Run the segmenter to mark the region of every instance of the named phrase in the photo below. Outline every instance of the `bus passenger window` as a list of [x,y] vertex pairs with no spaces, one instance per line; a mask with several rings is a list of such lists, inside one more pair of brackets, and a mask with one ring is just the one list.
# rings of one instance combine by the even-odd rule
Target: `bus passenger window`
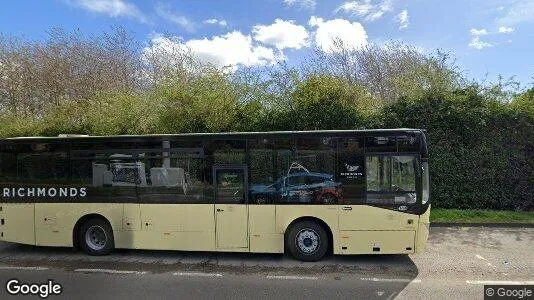
[[381,204],[412,204],[416,202],[416,188],[415,183],[416,175],[415,171],[416,169],[417,161],[415,156],[383,156],[367,156],[366,160],[367,202]]
[[268,199],[274,199],[275,203],[282,204],[334,204],[339,202],[342,197],[341,192],[341,184],[335,180],[335,151],[338,139],[330,137],[321,137],[319,138],[309,138],[278,140],[275,141],[276,172],[276,180],[274,184],[268,185],[252,185],[251,190],[252,194],[257,198],[265,197]]
[[142,149],[148,149],[138,154],[139,160],[146,166],[142,175],[144,184],[139,185],[137,190],[142,203],[206,203],[207,201],[203,196],[204,185],[202,180],[203,156],[203,149],[201,143],[193,141],[173,141],[172,143],[164,141],[160,141],[153,144],[148,144],[140,145]]
[[339,139],[337,161],[338,179],[341,184],[344,204],[360,204],[365,202],[365,184],[364,141],[363,137],[355,136]]
[[217,170],[217,175],[216,181],[217,191],[216,203],[232,204],[241,204],[245,203],[244,176],[244,170]]
[[391,161],[390,157],[382,156],[368,156],[366,161],[367,177],[367,191],[390,191],[391,183]]
[[248,141],[249,149],[248,151],[250,164],[249,168],[250,180],[249,194],[250,196],[249,203],[254,204],[273,204],[277,198],[276,191],[280,189],[281,185],[277,182],[278,178],[276,173],[275,164],[275,153],[274,142],[269,139],[262,139],[256,140],[252,139]]
[[60,144],[48,143],[33,143],[27,148],[27,152],[17,154],[17,179],[25,181],[25,182],[40,183],[52,180],[57,182],[67,184],[69,177],[69,162],[68,146]]

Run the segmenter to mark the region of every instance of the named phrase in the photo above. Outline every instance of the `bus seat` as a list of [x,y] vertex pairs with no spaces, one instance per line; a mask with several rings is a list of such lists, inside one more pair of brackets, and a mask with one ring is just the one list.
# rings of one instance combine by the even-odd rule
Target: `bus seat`
[[155,167],[150,169],[150,174],[151,178],[152,186],[177,187],[182,187],[184,191],[185,195],[187,191],[187,185],[185,179],[185,174],[184,169],[180,168],[171,168],[159,167]]
[[96,187],[101,187],[105,184],[110,184],[111,182],[111,178],[109,178],[109,182],[106,182],[106,172],[109,172],[106,164],[103,164],[93,163],[92,168],[92,172],[93,186]]

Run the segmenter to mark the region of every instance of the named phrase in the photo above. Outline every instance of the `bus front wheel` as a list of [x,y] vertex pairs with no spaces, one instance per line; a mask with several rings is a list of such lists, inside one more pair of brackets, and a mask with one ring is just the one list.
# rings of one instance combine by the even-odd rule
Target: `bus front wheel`
[[287,241],[288,248],[293,257],[302,261],[311,261],[309,262],[317,261],[323,258],[327,252],[329,243],[327,234],[324,228],[318,224],[312,221],[302,221],[293,225],[287,235]]
[[105,221],[101,219],[95,218],[96,219],[91,219],[86,222],[80,227],[79,238],[79,244],[83,250],[90,255],[104,255],[108,254],[113,250],[114,246],[114,238],[112,229],[110,225]]

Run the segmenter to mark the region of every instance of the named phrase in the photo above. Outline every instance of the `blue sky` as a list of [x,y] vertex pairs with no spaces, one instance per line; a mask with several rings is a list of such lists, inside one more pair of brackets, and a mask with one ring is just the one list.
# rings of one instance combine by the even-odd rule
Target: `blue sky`
[[399,40],[415,46],[423,52],[432,52],[438,48],[452,52],[469,78],[494,81],[499,74],[508,77],[513,75],[527,87],[534,82],[534,0],[454,0],[450,1],[434,0],[369,0],[347,1],[294,0],[232,1],[198,0],[171,1],[97,0],[72,0],[24,1],[3,1],[0,12],[0,32],[35,39],[46,39],[49,28],[60,27],[68,30],[79,29],[86,33],[99,33],[110,30],[112,25],[120,25],[134,33],[141,45],[186,46],[202,59],[216,64],[255,65],[271,64],[285,59],[290,65],[297,65],[312,47],[318,47],[324,51],[335,51],[331,44],[332,37],[341,38],[346,44],[358,47],[367,43],[381,43],[391,40]]

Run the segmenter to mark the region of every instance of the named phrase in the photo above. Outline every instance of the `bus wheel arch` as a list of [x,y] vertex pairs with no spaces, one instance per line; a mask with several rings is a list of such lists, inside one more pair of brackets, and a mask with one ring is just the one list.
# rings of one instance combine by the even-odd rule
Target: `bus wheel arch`
[[84,226],[89,223],[96,223],[96,225],[100,224],[102,228],[106,231],[109,238],[109,244],[107,248],[101,253],[88,253],[94,255],[104,255],[110,252],[114,247],[114,239],[113,228],[111,224],[107,218],[100,214],[94,213],[85,215],[78,220],[75,225],[73,229],[73,245],[76,250],[80,249],[84,250],[88,252],[86,248],[81,242],[81,231]]
[[[284,247],[285,251],[289,251],[291,253],[295,256],[294,250],[291,252],[291,247],[289,239],[293,229],[301,224],[306,223],[312,223],[317,225],[324,230],[328,243],[325,255],[329,255],[333,253],[334,245],[332,230],[328,224],[320,218],[308,216],[304,216],[296,219],[291,222],[286,228],[284,235]],[[308,261],[316,261],[316,259],[312,259]],[[300,258],[296,258],[299,259],[304,260],[306,259]]]

